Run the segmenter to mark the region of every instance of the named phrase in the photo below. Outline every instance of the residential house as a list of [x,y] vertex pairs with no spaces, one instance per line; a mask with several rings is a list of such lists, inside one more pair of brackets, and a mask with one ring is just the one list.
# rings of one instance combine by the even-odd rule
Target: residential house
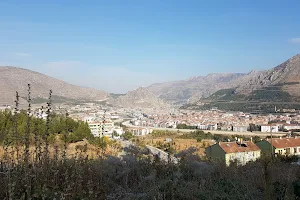
[[139,136],[147,135],[152,133],[152,129],[144,128],[133,128],[129,129],[134,135]]
[[202,130],[217,130],[217,126],[218,128],[217,124],[198,124],[197,127],[197,129]]
[[214,160],[217,160],[224,161],[227,166],[229,166],[231,162],[236,161],[237,161],[237,163],[241,165],[245,165],[247,162],[254,161],[260,158],[261,152],[260,148],[253,143],[254,142],[246,141],[242,141],[238,142],[237,141],[233,142],[220,142],[213,145],[207,148],[206,149],[206,155],[210,158]]
[[269,153],[273,150],[273,154],[278,155],[300,155],[300,138],[293,138],[289,137],[291,138],[275,138],[271,139],[263,140],[255,144],[261,149],[262,152]]
[[247,132],[248,128],[248,126],[233,126],[232,130],[235,132]]
[[232,131],[232,126],[230,125],[222,125],[220,128],[220,130],[225,131]]
[[196,127],[200,130],[208,130],[208,125],[206,124],[200,124]]
[[208,125],[208,130],[217,130],[218,127],[217,124],[212,124]]
[[266,125],[261,125],[261,132],[278,132],[279,130],[279,126],[274,124],[268,124]]
[[287,131],[291,130],[295,130],[300,129],[300,125],[296,124],[284,124],[283,127],[284,130],[289,130]]

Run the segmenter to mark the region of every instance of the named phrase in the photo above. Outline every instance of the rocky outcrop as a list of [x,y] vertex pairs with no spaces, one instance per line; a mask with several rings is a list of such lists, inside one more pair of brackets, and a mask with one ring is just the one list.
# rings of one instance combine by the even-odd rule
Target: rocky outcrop
[[300,53],[299,55],[294,56],[283,63],[272,69],[264,71],[255,75],[249,80],[243,84],[238,87],[236,91],[237,93],[246,94],[246,95],[256,90],[264,88],[270,88],[276,86],[280,86],[282,90],[294,96],[300,96],[299,86],[300,80]]
[[118,98],[113,100],[111,98],[110,103],[116,106],[119,106],[127,108],[166,108],[170,106],[162,100],[158,98],[151,92],[146,88],[145,87],[141,87],[137,89],[132,91],[129,91],[126,95],[118,97]]
[[165,100],[173,103],[175,102],[184,103],[190,100],[191,101],[194,99],[198,99],[202,97],[206,97],[220,89],[229,88],[235,84],[234,80],[244,76],[244,74],[236,73],[220,73],[218,74],[210,74],[206,76],[199,76],[190,78],[186,80],[177,81],[173,82],[160,83],[154,84],[148,87],[149,90],[158,97]]

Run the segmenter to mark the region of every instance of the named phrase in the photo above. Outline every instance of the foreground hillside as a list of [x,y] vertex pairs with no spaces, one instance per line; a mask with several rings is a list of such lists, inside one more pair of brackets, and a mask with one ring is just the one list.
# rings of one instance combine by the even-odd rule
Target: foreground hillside
[[13,67],[0,67],[0,94],[1,92],[0,100],[0,104],[9,104],[14,101],[15,97],[15,93],[17,90],[20,94],[22,100],[27,96],[27,84],[31,84],[34,89],[32,93],[33,103],[35,99],[43,100],[48,98],[48,92],[51,88],[53,91],[53,97],[57,100],[63,101],[74,100],[101,100],[106,98],[108,94],[105,92],[90,88],[86,88],[69,84],[65,82],[48,76],[40,73],[25,69]]
[[186,151],[182,152],[178,155],[181,159],[180,164],[165,163],[149,155],[143,149],[131,148],[126,155],[121,158],[115,157],[101,157],[93,160],[89,160],[84,156],[73,159],[62,159],[42,157],[41,159],[29,164],[23,162],[17,163],[11,163],[7,160],[3,160],[0,164],[0,199],[77,199],[102,200],[106,199],[110,200],[121,199],[159,199],[164,200],[181,199],[220,200],[218,199],[230,200],[291,199],[295,199],[294,184],[299,183],[300,171],[299,166],[280,160],[270,160],[266,158],[244,166],[238,166],[234,165],[227,167],[221,164],[216,164],[208,162],[192,154],[192,151]]

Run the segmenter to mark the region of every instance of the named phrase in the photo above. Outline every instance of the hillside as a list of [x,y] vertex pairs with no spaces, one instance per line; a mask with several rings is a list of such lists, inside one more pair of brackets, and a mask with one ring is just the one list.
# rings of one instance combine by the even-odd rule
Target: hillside
[[121,95],[119,96],[115,99],[110,99],[110,103],[116,106],[119,106],[127,108],[165,108],[170,106],[162,100],[158,98],[151,92],[146,88],[142,87],[139,88],[135,90],[131,91],[130,91],[125,95]]
[[249,80],[259,72],[253,71],[247,74],[235,73],[218,73],[210,74],[206,76],[201,76],[193,77],[189,79],[185,80],[171,82],[159,83],[154,84],[148,87],[147,89],[160,98],[167,101],[174,103],[185,103],[187,102],[192,103],[197,102],[200,98],[204,98],[209,96],[215,92],[221,89],[225,89],[229,88],[236,87],[244,82]]
[[255,90],[263,89],[274,87],[280,87],[279,89],[283,91],[288,93],[293,96],[300,96],[300,91],[298,90],[299,86],[300,78],[300,53],[284,62],[276,67],[266,71],[264,71],[257,76],[254,77],[250,80],[244,84],[237,88],[236,93],[249,94]]
[[48,98],[48,93],[51,88],[53,92],[53,97],[58,100],[66,101],[67,100],[100,100],[104,99],[109,95],[105,92],[101,91],[95,89],[82,87],[74,85],[69,84],[65,82],[48,76],[40,73],[25,69],[13,67],[6,66],[4,67],[0,67],[0,90],[1,94],[0,99],[0,104],[12,104],[15,99],[15,92],[18,91],[20,95],[23,99],[26,98],[27,92],[27,85],[29,82],[32,86],[32,96],[34,100],[39,101],[43,100]]
[[235,87],[220,90],[206,98],[203,98],[195,103],[183,106],[186,108],[198,108],[207,109],[213,107],[219,107],[220,109],[231,110],[254,111],[252,110],[261,111],[269,111],[274,110],[275,106],[282,108],[291,108],[300,109],[300,93],[299,89],[300,79],[300,55],[296,55],[276,67],[269,70],[258,72],[247,81]]

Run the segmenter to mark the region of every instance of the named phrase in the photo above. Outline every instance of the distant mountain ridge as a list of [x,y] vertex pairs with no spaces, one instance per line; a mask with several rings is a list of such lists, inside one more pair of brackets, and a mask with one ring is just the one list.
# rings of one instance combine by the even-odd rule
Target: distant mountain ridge
[[197,102],[200,98],[204,98],[209,96],[215,92],[221,89],[225,89],[229,88],[236,87],[255,76],[261,72],[253,71],[247,74],[237,73],[217,73],[209,74],[206,76],[200,76],[192,77],[186,80],[176,81],[172,82],[158,83],[151,85],[146,88],[158,97],[169,102],[183,104],[188,102],[189,103]]
[[15,97],[15,91],[19,91],[21,97],[26,98],[27,83],[32,83],[32,97],[37,98],[47,98],[49,90],[52,89],[55,96],[61,97],[63,101],[68,99],[81,100],[90,100],[94,101],[106,99],[111,105],[133,108],[137,107],[158,108],[166,108],[172,105],[185,105],[184,108],[197,108],[204,105],[208,108],[214,106],[220,106],[221,101],[226,108],[231,109],[233,104],[239,102],[240,106],[237,108],[242,110],[245,106],[245,102],[266,102],[270,104],[274,102],[276,103],[285,102],[300,102],[300,55],[298,54],[272,69],[261,71],[252,71],[246,74],[240,73],[215,73],[204,76],[197,76],[184,80],[153,84],[147,87],[141,87],[137,89],[121,95],[115,94],[109,94],[105,92],[90,88],[79,87],[34,71],[13,67],[0,67],[0,104],[12,104]]
[[247,80],[235,87],[219,90],[208,97],[200,99],[188,105],[186,105],[182,108],[203,108],[207,109],[213,107],[218,107],[227,110],[245,110],[249,111],[254,110],[274,110],[275,107],[300,109],[300,54],[298,54],[279,65],[269,70],[257,72],[250,72],[254,74],[243,80]]
[[255,90],[267,87],[274,86],[278,85],[279,84],[285,87],[280,88],[284,91],[288,92],[289,94],[298,96],[300,95],[300,91],[296,90],[293,90],[293,86],[291,85],[294,85],[300,82],[300,54],[296,54],[298,55],[294,56],[276,67],[273,68],[269,70],[263,71],[256,76],[255,76],[247,82],[236,89],[237,93],[248,94],[252,91]]
[[108,97],[108,93],[95,89],[76,86],[40,73],[26,69],[8,66],[4,66],[0,68],[0,94],[1,92],[0,101],[1,104],[13,104],[15,97],[15,92],[18,91],[21,97],[21,102],[27,95],[27,84],[30,83],[32,87],[32,98],[38,98],[47,99],[49,91],[51,88],[55,97],[61,97],[65,99],[82,100],[102,100]]

